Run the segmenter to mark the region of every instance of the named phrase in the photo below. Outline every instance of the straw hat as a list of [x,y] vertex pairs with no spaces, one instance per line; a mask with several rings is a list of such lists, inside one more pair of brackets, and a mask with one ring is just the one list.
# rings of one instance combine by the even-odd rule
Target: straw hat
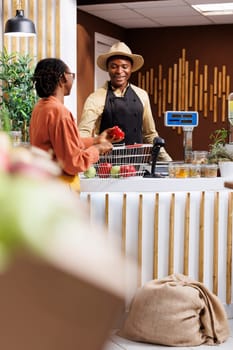
[[124,43],[120,41],[114,44],[113,44],[108,53],[99,55],[97,59],[97,63],[98,67],[105,71],[108,71],[107,66],[107,61],[110,57],[115,56],[124,56],[129,58],[133,61],[132,72],[134,72],[138,70],[142,67],[144,63],[144,59],[141,55],[133,54],[132,53],[129,47]]

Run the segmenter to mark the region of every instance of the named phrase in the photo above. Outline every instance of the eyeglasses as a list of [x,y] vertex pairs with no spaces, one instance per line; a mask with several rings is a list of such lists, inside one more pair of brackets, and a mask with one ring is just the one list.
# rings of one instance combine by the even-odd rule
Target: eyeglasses
[[67,74],[72,75],[73,81],[75,78],[75,73],[69,72],[64,72]]

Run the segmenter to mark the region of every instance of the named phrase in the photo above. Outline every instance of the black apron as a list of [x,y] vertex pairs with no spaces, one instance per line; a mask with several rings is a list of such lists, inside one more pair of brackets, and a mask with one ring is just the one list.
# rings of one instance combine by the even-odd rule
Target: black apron
[[100,132],[104,131],[105,129],[110,128],[116,125],[120,127],[125,133],[125,139],[120,142],[126,144],[126,145],[143,142],[142,132],[143,110],[143,105],[141,101],[130,85],[128,87],[124,96],[122,97],[116,97],[113,92],[110,84],[109,84],[106,98],[105,105],[102,116],[100,127]]

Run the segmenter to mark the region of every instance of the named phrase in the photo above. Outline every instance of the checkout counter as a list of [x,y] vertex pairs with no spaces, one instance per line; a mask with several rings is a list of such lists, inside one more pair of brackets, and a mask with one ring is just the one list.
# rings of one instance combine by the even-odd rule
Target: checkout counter
[[232,268],[232,238],[233,216],[233,191],[224,187],[225,179],[220,177],[215,178],[183,179],[157,178],[153,179],[139,178],[109,179],[87,179],[81,178],[81,189],[80,198],[88,207],[90,222],[94,225],[96,221],[102,224],[108,235],[119,239],[119,245],[124,255],[133,256],[137,262],[139,272],[134,277],[135,289],[151,279],[160,278],[173,273],[182,273],[202,282],[217,295],[226,307],[229,317],[233,317]]
[[[191,178],[179,179],[166,177],[162,178],[154,176],[147,178],[137,176],[124,178],[102,178],[86,179],[81,177],[81,188],[80,199],[87,205],[91,224],[98,222],[102,224],[110,238],[117,237],[122,254],[133,257],[137,262],[138,270],[134,277],[134,284],[135,290],[149,280],[166,276],[175,273],[182,273],[201,282],[218,296],[225,306],[229,318],[233,318],[232,265],[233,198],[233,190],[224,186],[225,179],[221,177],[207,178]],[[190,126],[185,135],[185,152],[189,152],[192,145],[191,132]],[[172,124],[176,118],[172,114],[167,115]],[[194,124],[198,120],[194,118]],[[189,113],[187,118],[191,118]],[[192,114],[192,118],[197,116]]]

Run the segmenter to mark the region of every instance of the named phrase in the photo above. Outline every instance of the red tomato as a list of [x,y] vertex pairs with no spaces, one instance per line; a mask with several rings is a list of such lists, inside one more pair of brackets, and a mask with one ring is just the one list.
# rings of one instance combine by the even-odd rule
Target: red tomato
[[136,174],[136,170],[134,166],[129,164],[130,165],[121,165],[120,168],[120,176],[125,177],[135,176]]
[[112,164],[110,163],[104,162],[106,163],[100,163],[98,167],[97,173],[100,178],[106,178],[110,176],[110,172],[112,167]]
[[115,138],[113,139],[124,139],[125,135],[125,134],[118,126],[114,126],[110,132],[110,136],[113,137]]

